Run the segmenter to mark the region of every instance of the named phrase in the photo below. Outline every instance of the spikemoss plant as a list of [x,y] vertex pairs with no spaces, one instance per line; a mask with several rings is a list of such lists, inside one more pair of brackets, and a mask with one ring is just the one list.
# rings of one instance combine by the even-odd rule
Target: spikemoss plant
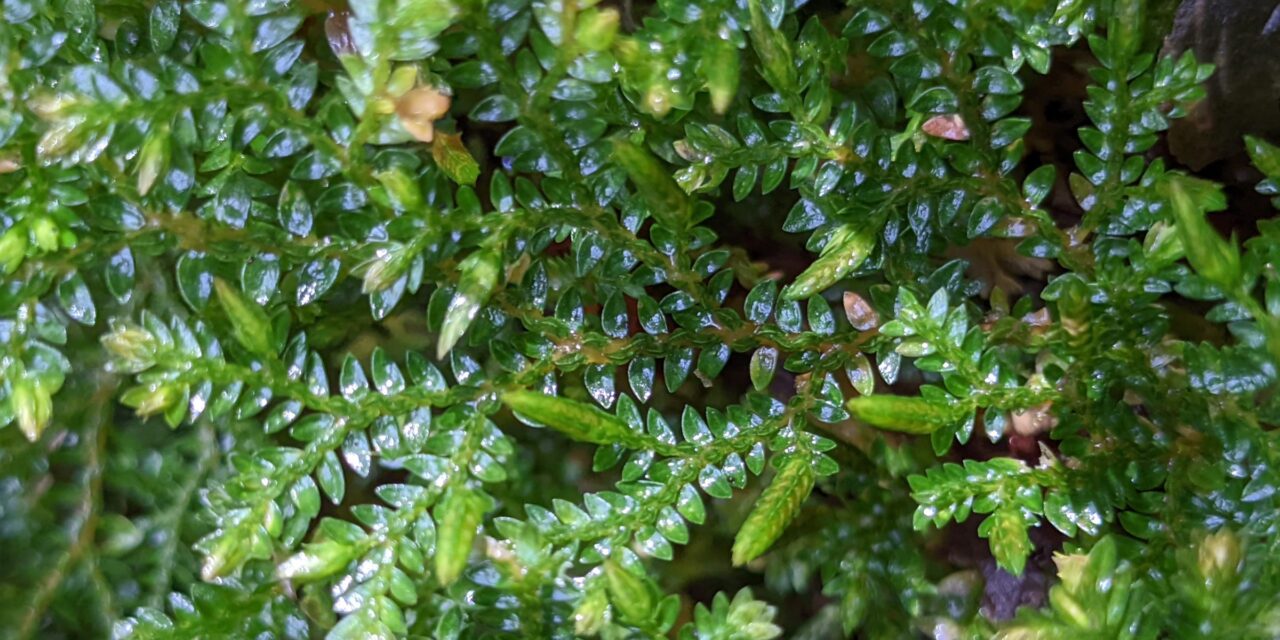
[[[1280,225],[1264,220],[1243,244],[1222,237],[1208,220],[1230,205],[1219,186],[1172,168],[1155,147],[1213,70],[1188,55],[1157,57],[1160,34],[1138,0],[851,0],[848,6],[780,0],[668,0],[600,5],[594,0],[6,0],[0,30],[0,548],[0,626],[19,638],[765,638],[804,633],[805,637],[1268,638],[1280,634],[1276,364],[1280,359]],[[1055,51],[1092,53],[1073,166],[1028,153],[1027,82],[1055,72]],[[1248,139],[1265,195],[1280,192],[1280,149]],[[1014,617],[991,604],[995,582],[1037,584]]]

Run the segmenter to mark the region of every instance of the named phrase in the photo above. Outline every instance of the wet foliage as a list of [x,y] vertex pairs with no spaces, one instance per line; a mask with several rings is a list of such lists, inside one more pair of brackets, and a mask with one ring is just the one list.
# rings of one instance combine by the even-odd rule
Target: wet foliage
[[17,638],[779,638],[1271,638],[1280,635],[1279,363],[1280,359],[1280,147],[1246,134],[1248,184],[1222,186],[1165,152],[1165,130],[1201,103],[1214,66],[1161,46],[1173,10],[1132,0],[851,0],[848,5],[786,0],[675,0],[613,4],[589,0],[352,0],[345,5],[287,0],[7,0],[0,33],[0,630]]

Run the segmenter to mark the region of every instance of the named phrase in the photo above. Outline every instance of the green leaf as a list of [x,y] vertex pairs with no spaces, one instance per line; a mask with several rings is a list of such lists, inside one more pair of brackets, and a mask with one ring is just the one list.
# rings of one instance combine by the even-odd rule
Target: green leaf
[[643,147],[620,138],[612,141],[614,161],[625,170],[637,189],[638,193],[648,205],[651,214],[658,223],[673,230],[685,230],[692,222],[693,205],[688,197],[671,176],[670,172]]
[[[735,46],[726,39],[715,38],[707,44],[704,55],[704,74],[713,109],[716,113],[723,114],[728,110],[737,93],[740,80],[740,56]],[[741,201],[742,197],[737,196],[738,188],[735,184],[735,198]]]
[[266,313],[260,306],[241,296],[239,291],[219,278],[215,278],[213,283],[219,301],[231,324],[233,333],[237,341],[249,352],[262,357],[272,357],[275,353],[272,326]]
[[212,581],[220,577],[226,576],[242,566],[252,552],[252,541],[247,536],[243,536],[230,532],[220,530],[213,533],[214,538],[201,566],[201,578],[206,581]]
[[421,191],[414,177],[399,167],[394,167],[387,170],[376,172],[374,176],[382,186],[392,207],[398,211],[419,211],[423,205]]
[[591,51],[603,51],[608,49],[613,42],[620,23],[620,15],[618,11],[612,8],[600,9],[593,7],[579,14],[574,39],[577,43]]
[[34,442],[39,439],[51,419],[53,410],[50,390],[33,378],[20,378],[12,382],[9,400],[12,413],[16,417],[19,428],[28,441]]
[[334,574],[345,568],[355,552],[351,546],[335,541],[323,541],[304,545],[303,550],[282,561],[277,567],[276,574],[280,579],[301,582],[308,582],[318,580]]
[[181,11],[178,3],[174,0],[162,0],[152,7],[149,16],[149,42],[153,51],[158,54],[166,53],[173,45],[179,28]]
[[819,296],[815,295],[809,298],[807,304],[809,329],[814,333],[821,335],[832,335],[836,329],[835,319],[827,302]]
[[843,225],[834,231],[819,257],[789,285],[782,292],[783,298],[789,300],[801,300],[820,293],[861,265],[870,255],[876,244],[880,225],[876,223],[861,222],[856,224]]
[[908,108],[912,111],[930,114],[937,114],[954,113],[958,108],[958,99],[950,89],[940,86],[931,87],[915,96]]
[[280,277],[280,263],[273,255],[267,254],[243,265],[240,276],[241,288],[253,302],[259,305],[267,305],[275,293]]
[[489,122],[496,123],[514,121],[519,115],[519,106],[513,99],[501,94],[494,94],[483,99],[473,107],[468,117],[479,122]]
[[628,380],[632,391],[641,402],[646,402],[652,394],[656,365],[654,358],[644,357],[639,357],[632,360],[628,367]]
[[1280,179],[1280,148],[1258,137],[1247,135],[1244,138],[1246,149],[1255,167],[1266,176],[1273,179]]
[[604,574],[611,603],[624,620],[634,623],[643,623],[649,620],[653,614],[656,604],[654,590],[647,579],[637,575],[614,560],[609,560],[604,563]]
[[286,182],[281,191],[277,212],[279,224],[291,233],[297,236],[306,236],[310,233],[313,223],[313,209],[301,187],[293,182]]
[[92,297],[86,284],[78,273],[73,273],[58,284],[57,295],[62,308],[73,320],[86,325],[93,325],[96,320],[96,309]]
[[985,234],[993,228],[1005,214],[1004,209],[999,200],[993,197],[986,197],[975,204],[968,219],[967,232],[969,238],[976,238]]
[[26,230],[14,227],[0,234],[0,271],[5,275],[9,275],[15,272],[24,260],[29,244]]
[[745,317],[751,322],[761,324],[767,322],[772,313],[778,290],[776,282],[769,279],[753,287],[743,304]]
[[809,461],[803,454],[782,456],[777,465],[777,472],[769,485],[758,498],[736,536],[732,550],[732,561],[734,566],[741,566],[763,554],[781,535],[799,512],[803,503],[813,488],[815,479]]
[[447,490],[435,510],[435,518],[438,523],[434,567],[437,581],[443,585],[450,585],[459,577],[466,566],[480,525],[491,501],[487,496],[463,487],[456,486]]
[[793,62],[795,58],[792,53],[788,38],[783,34],[770,22],[762,8],[760,0],[748,0],[748,6],[750,17],[750,33],[752,45],[760,62],[760,69],[764,78],[776,91],[787,96],[795,94],[797,89],[797,78]]
[[892,21],[882,13],[870,8],[863,8],[858,10],[844,27],[842,33],[847,36],[856,35],[864,36],[880,32],[892,26]]
[[619,293],[615,293],[605,300],[601,313],[601,325],[605,334],[615,338],[625,338],[629,330],[629,319],[625,298]]
[[1028,557],[1034,548],[1028,536],[1027,524],[1016,508],[995,510],[979,527],[978,532],[981,537],[988,538],[990,547],[998,565],[1008,572],[1016,576],[1022,575]]
[[975,73],[974,89],[982,93],[992,93],[1002,95],[1012,95],[1022,93],[1023,85],[1013,73],[1001,67],[992,65],[981,68]]
[[679,637],[683,639],[692,638],[706,639],[717,638],[731,638],[735,640],[770,640],[782,635],[783,629],[773,621],[778,611],[775,607],[754,598],[750,588],[742,588],[730,601],[723,592],[717,593],[709,611],[705,604],[698,603],[692,621],[683,628]]
[[754,388],[758,391],[764,391],[772,381],[778,358],[778,351],[772,347],[761,347],[753,353],[749,366],[750,377]]
[[1234,245],[1223,240],[1205,219],[1205,212],[1225,209],[1225,198],[1218,185],[1187,177],[1171,175],[1162,184],[1163,193],[1167,198],[1189,261],[1195,270],[1225,291],[1236,291],[1241,285],[1241,258],[1238,250]]
[[590,637],[596,635],[605,623],[605,614],[609,601],[605,589],[599,588],[593,588],[587,590],[573,611],[574,633],[581,637]]
[[321,259],[311,261],[302,266],[296,273],[297,285],[295,297],[297,305],[302,306],[308,305],[317,300],[327,292],[336,282],[342,264],[337,260],[327,260]]
[[454,346],[467,330],[481,308],[488,300],[497,284],[502,267],[500,253],[492,249],[480,249],[470,255],[459,264],[459,282],[446,311],[437,344],[437,358],[443,358]]
[[190,307],[198,311],[203,310],[214,293],[214,278],[207,266],[205,259],[201,255],[188,252],[178,258],[176,264],[176,276],[179,293]]
[[863,396],[868,396],[873,394],[875,390],[875,379],[872,365],[867,357],[863,353],[858,353],[853,358],[851,363],[846,366],[846,374],[851,384],[857,392]]
[[1027,202],[1034,206],[1040,205],[1052,190],[1056,177],[1056,168],[1051,163],[1039,167],[1028,174],[1023,183],[1023,195]]
[[695,488],[691,484],[687,484],[682,487],[676,504],[678,512],[688,520],[695,524],[702,524],[705,520],[705,506],[703,505],[701,497]]
[[701,379],[705,381],[715,380],[719,375],[727,362],[730,352],[728,345],[721,345],[703,349],[699,356],[696,367]]
[[131,299],[136,280],[136,266],[132,252],[128,247],[122,249],[111,257],[107,263],[104,278],[108,290],[118,303],[122,304]]
[[[361,610],[361,612],[344,618],[328,632],[324,640],[395,640],[396,634],[379,620],[375,618],[371,608]],[[371,612],[366,614],[365,610]]]
[[712,465],[704,467],[699,473],[698,481],[703,490],[711,497],[725,500],[732,497],[732,489],[725,477],[725,473],[718,467]]
[[682,348],[667,357],[663,363],[663,375],[666,387],[669,393],[675,393],[687,378],[694,361],[692,348]]

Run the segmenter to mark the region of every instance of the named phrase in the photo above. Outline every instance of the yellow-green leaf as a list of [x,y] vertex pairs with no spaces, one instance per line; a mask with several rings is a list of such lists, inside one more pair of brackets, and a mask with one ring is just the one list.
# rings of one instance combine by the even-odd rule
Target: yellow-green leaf
[[1241,285],[1240,255],[1237,248],[1223,239],[1206,220],[1205,213],[1225,209],[1225,198],[1219,185],[1201,180],[1172,174],[1162,185],[1164,193],[1169,200],[1188,260],[1195,270],[1225,291],[1232,292]]
[[598,588],[593,588],[586,591],[575,608],[573,613],[574,629],[577,636],[588,637],[596,635],[605,623],[605,613],[608,606],[608,599],[604,589]]
[[253,354],[266,357],[274,354],[271,324],[267,315],[261,307],[243,297],[235,288],[219,278],[213,282],[219,301],[231,323],[234,337],[242,346]]
[[577,441],[598,444],[621,444],[630,448],[651,449],[659,443],[633,430],[620,419],[586,403],[526,390],[506,392],[502,397],[503,402],[514,411],[527,418],[550,427]]
[[137,187],[139,194],[144,195],[148,193],[161,173],[167,168],[170,154],[170,134],[168,125],[162,125],[155,128],[148,136],[138,154],[138,164]]
[[360,265],[357,270],[363,270],[362,293],[368,294],[383,290],[396,282],[411,266],[418,254],[414,245],[396,244],[380,250],[372,257]]
[[858,267],[867,259],[874,248],[879,231],[879,224],[862,223],[848,224],[837,229],[822,251],[820,257],[816,260],[789,285],[781,292],[784,298],[790,300],[801,300],[820,293]]
[[201,566],[201,578],[207,582],[229,575],[241,567],[250,557],[252,550],[252,541],[249,536],[242,535],[237,531],[217,530]]
[[1027,524],[1017,507],[996,509],[979,527],[978,532],[980,537],[988,538],[989,546],[998,565],[1006,571],[1014,575],[1021,575],[1025,569],[1027,559],[1033,549],[1028,535]]
[[611,602],[623,619],[635,623],[641,623],[648,620],[652,614],[656,601],[653,591],[645,578],[637,575],[612,559],[604,564],[606,583]]
[[611,46],[617,33],[621,18],[620,13],[614,8],[601,9],[593,7],[583,11],[579,14],[575,32],[575,41],[580,45],[591,51],[604,51]]
[[280,579],[302,582],[314,581],[336,573],[344,568],[351,559],[354,551],[351,546],[332,540],[305,544],[303,550],[289,557],[278,565],[276,572]]
[[491,502],[484,496],[464,487],[455,487],[447,490],[435,511],[438,528],[434,566],[437,579],[441,585],[448,585],[456,580],[466,566],[478,529]]
[[392,207],[398,211],[413,211],[422,208],[422,196],[420,188],[413,177],[401,167],[393,167],[383,171],[375,172],[374,176],[382,186]]
[[760,71],[765,80],[776,90],[783,95],[794,95],[797,89],[797,79],[789,39],[780,31],[772,26],[765,15],[760,0],[749,0],[750,22],[750,34],[753,47],[761,63]]
[[938,406],[920,397],[912,397],[888,395],[858,396],[849,400],[846,405],[851,414],[859,420],[879,428],[911,434],[928,434],[954,421],[954,413],[950,408]]
[[732,550],[732,561],[734,566],[741,566],[763,554],[780,536],[797,514],[814,486],[814,475],[808,460],[804,456],[793,455],[782,458],[772,481],[759,497],[737,534]]
[[19,428],[27,439],[32,442],[38,440],[50,420],[52,412],[52,404],[50,392],[33,379],[18,379],[13,382],[10,400],[10,405],[16,417]]
[[711,98],[712,107],[715,112],[722,114],[727,111],[736,95],[740,78],[740,56],[738,50],[730,41],[720,38],[715,38],[708,45],[703,63],[706,86]]
[[462,142],[461,135],[437,133],[432,143],[432,156],[438,166],[456,183],[461,185],[474,186],[480,172],[478,164]]
[[643,147],[624,140],[614,140],[613,145],[613,158],[627,173],[648,205],[655,220],[664,226],[679,230],[687,227],[692,215],[692,202],[671,176],[670,171],[666,168]]
[[20,225],[16,225],[0,235],[0,273],[8,275],[14,272],[21,264],[28,248],[27,230]]
[[1266,176],[1272,178],[1280,178],[1280,148],[1260,138],[1252,136],[1244,136],[1246,149],[1255,167]]

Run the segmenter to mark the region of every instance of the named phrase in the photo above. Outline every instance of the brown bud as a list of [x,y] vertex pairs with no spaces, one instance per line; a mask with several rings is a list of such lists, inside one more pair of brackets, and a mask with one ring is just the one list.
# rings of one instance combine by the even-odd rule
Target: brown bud
[[1042,307],[1041,309],[1024,315],[1021,321],[1031,327],[1036,328],[1041,328],[1051,326],[1052,320],[1049,311],[1047,307]]
[[1037,231],[1034,223],[1030,218],[1019,216],[1011,216],[1000,221],[997,225],[1000,235],[1006,238],[1022,238],[1031,236]]
[[5,174],[15,172],[22,168],[21,159],[17,154],[9,154],[4,156],[0,156],[0,174]]
[[932,116],[922,126],[922,131],[931,136],[954,141],[964,141],[969,139],[970,133],[962,117],[958,113]]
[[1013,433],[1024,436],[1036,436],[1052,429],[1058,424],[1058,419],[1052,414],[1052,402],[1046,402],[1039,405],[1020,411],[1011,412],[1011,422]]
[[431,87],[420,86],[405,93],[396,103],[396,112],[403,127],[416,139],[422,142],[431,142],[434,138],[434,122],[440,119],[448,112],[451,102],[450,97]]
[[857,329],[864,331],[877,327],[880,323],[878,314],[865,299],[856,293],[850,291],[843,294],[843,306],[849,322]]

